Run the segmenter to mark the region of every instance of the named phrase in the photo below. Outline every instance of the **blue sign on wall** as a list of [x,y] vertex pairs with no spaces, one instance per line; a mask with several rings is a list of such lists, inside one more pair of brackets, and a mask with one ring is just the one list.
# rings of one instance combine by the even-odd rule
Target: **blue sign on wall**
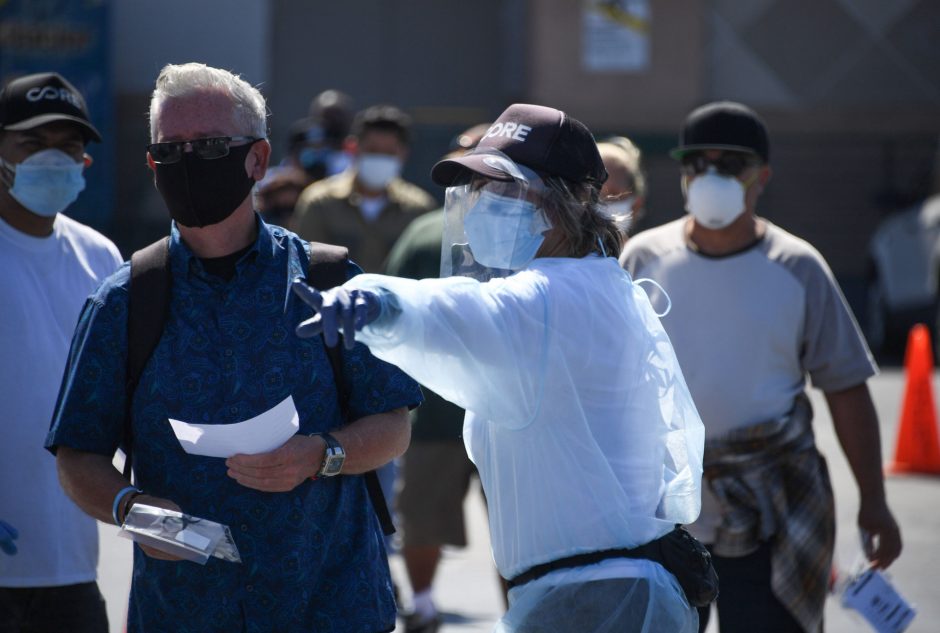
[[0,82],[4,83],[18,76],[37,72],[52,71],[58,72],[71,82],[85,97],[92,121],[103,137],[102,144],[90,143],[86,151],[94,158],[94,163],[85,173],[87,185],[77,201],[67,210],[67,214],[102,231],[108,231],[112,222],[115,192],[115,131],[111,79],[109,36],[109,19],[110,9],[108,0],[0,0]]

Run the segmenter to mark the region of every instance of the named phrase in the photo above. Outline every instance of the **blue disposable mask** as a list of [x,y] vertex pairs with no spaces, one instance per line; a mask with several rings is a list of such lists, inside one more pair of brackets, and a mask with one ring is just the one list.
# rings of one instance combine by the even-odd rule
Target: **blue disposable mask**
[[361,154],[356,165],[358,170],[357,176],[361,183],[370,189],[375,190],[385,189],[390,182],[401,174],[402,162],[395,156],[380,154]]
[[84,165],[59,149],[46,149],[33,154],[19,164],[12,165],[0,158],[0,165],[13,174],[12,185],[9,189],[10,195],[28,210],[40,216],[51,217],[64,210],[74,201],[85,187],[83,173]]
[[550,228],[543,215],[534,204],[526,200],[515,199],[484,191],[464,217],[464,228],[474,260],[486,267],[512,270],[522,269],[532,261],[545,238],[543,232]]
[[351,157],[347,152],[326,147],[308,147],[301,150],[298,155],[298,160],[305,171],[313,178],[318,180],[330,176],[335,175],[345,170],[351,163]]
[[304,169],[310,169],[320,165],[326,165],[331,150],[328,148],[318,147],[307,147],[299,151],[298,159]]

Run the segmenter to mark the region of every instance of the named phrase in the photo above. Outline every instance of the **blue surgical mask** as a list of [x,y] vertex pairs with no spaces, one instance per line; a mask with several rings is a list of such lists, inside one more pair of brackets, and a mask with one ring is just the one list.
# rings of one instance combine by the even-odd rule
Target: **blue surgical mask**
[[352,163],[352,157],[348,152],[341,150],[333,150],[328,157],[327,162],[327,175],[330,176],[338,174],[346,170]]
[[486,267],[513,270],[522,269],[532,261],[544,240],[543,232],[550,228],[543,215],[534,204],[528,201],[505,197],[484,190],[474,205],[468,210],[464,220],[464,228],[474,259]]
[[85,187],[83,173],[84,165],[61,150],[53,149],[46,149],[33,154],[19,164],[12,165],[0,158],[0,165],[14,174],[12,185],[9,189],[10,195],[31,212],[44,217],[51,217],[64,210],[74,201]]
[[326,147],[308,147],[301,150],[298,155],[298,159],[305,171],[315,179],[320,179],[337,174],[345,170],[351,164],[351,157],[347,152]]
[[375,190],[385,189],[389,182],[401,173],[402,163],[397,157],[384,154],[362,154],[357,160],[357,176],[361,183],[370,189]]

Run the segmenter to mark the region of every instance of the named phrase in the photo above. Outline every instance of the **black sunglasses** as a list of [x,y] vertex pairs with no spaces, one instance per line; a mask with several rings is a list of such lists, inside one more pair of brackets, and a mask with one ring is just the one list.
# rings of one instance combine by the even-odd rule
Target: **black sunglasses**
[[705,172],[709,166],[714,166],[719,174],[726,176],[737,177],[746,169],[760,164],[760,160],[754,156],[741,152],[722,152],[716,159],[709,159],[703,152],[695,152],[684,155],[680,160],[683,173],[690,176],[696,176]]
[[228,155],[231,143],[254,142],[262,139],[251,136],[223,136],[180,141],[157,143],[148,145],[147,149],[154,162],[162,164],[171,164],[181,161],[186,145],[190,146],[194,154],[201,159],[208,160],[221,158]]

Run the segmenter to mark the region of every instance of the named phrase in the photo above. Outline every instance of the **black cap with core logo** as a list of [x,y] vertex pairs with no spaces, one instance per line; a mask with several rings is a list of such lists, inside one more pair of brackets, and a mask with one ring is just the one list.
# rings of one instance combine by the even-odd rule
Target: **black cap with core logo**
[[496,149],[514,161],[544,175],[561,176],[574,183],[591,182],[600,187],[608,177],[592,134],[584,124],[559,110],[543,106],[526,104],[513,104],[506,109],[487,131],[474,150],[460,157],[442,160],[432,167],[431,176],[435,183],[446,187],[452,185],[469,171],[498,180],[507,180],[506,172],[492,166],[491,154],[487,154],[486,150]]
[[23,76],[8,82],[0,92],[0,130],[22,131],[56,121],[69,121],[77,124],[81,128],[86,141],[90,140],[101,141],[101,136],[95,127],[91,124],[84,98],[73,85],[57,73],[47,72]]

